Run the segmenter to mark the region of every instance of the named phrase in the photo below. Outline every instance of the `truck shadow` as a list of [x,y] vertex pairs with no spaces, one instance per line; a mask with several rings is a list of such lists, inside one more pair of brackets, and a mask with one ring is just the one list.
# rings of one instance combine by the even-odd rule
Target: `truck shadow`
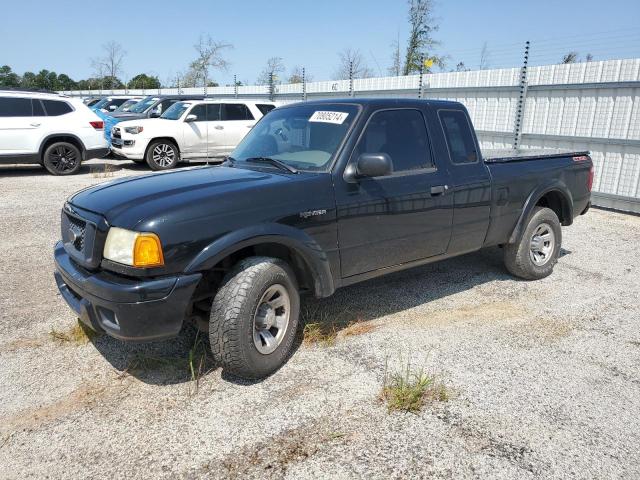
[[[338,290],[333,296],[323,299],[303,298],[302,311],[292,355],[302,346],[325,342],[330,343],[345,329],[353,329],[367,322],[411,308],[492,282],[518,281],[506,271],[502,259],[502,250],[496,247],[374,279]],[[197,331],[194,327],[186,326],[177,338],[169,341],[144,344],[124,343],[104,335],[92,340],[96,348],[115,369],[133,376],[146,383],[160,385],[195,382],[217,368],[210,354],[210,347],[207,335]],[[245,381],[222,372],[223,379],[238,384],[247,385],[260,382]],[[560,255],[571,254],[566,249]],[[359,333],[367,333],[366,327]]]

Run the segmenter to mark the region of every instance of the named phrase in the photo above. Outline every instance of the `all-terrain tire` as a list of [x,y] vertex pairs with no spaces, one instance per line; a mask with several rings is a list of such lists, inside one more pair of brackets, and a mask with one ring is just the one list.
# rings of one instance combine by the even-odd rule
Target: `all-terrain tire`
[[[549,208],[541,207],[536,207],[525,229],[517,242],[504,246],[504,262],[509,272],[518,277],[529,280],[541,279],[551,274],[557,261],[561,246],[562,236],[561,224],[555,212]],[[537,232],[551,231],[547,237],[552,239],[552,244],[546,245],[549,250],[548,254],[536,262],[532,249],[536,244],[545,246],[545,243]]]
[[[295,275],[287,263],[279,259],[268,257],[250,257],[239,262],[225,277],[213,300],[210,318],[209,330],[211,349],[215,360],[222,366],[223,370],[242,378],[257,379],[270,375],[282,366],[290,355],[297,329],[300,306],[298,287]],[[285,288],[290,300],[289,320],[281,341],[275,350],[268,354],[261,353],[254,342],[254,318],[265,292],[273,286],[281,286]]]

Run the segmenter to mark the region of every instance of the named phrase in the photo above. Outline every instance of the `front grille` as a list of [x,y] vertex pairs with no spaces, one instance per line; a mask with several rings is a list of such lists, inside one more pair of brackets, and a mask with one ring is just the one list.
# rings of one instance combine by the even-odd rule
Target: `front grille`
[[74,247],[78,252],[82,252],[84,248],[85,240],[86,226],[86,222],[77,218],[68,215],[69,222],[70,238]]
[[[61,226],[62,242],[67,253],[79,264],[87,268],[98,268],[102,255],[102,251],[108,228],[103,224],[104,220],[88,212],[85,212],[81,214],[69,205],[65,205],[61,218]],[[89,218],[85,218],[85,213],[89,214]],[[103,225],[98,229],[98,224]]]

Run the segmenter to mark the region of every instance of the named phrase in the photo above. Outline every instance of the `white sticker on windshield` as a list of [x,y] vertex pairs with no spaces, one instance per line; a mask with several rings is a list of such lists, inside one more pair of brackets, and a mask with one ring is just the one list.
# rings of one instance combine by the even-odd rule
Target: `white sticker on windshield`
[[309,122],[319,122],[337,124],[341,124],[345,121],[349,114],[344,112],[326,111],[317,111],[309,118]]

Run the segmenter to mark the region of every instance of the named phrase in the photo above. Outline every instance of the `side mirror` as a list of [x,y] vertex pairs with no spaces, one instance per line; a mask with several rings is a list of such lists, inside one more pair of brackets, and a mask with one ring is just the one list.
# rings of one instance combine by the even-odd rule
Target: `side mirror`
[[118,107],[115,105],[110,105],[108,108],[109,111],[115,111]]
[[197,120],[197,116],[194,114],[191,114],[187,115],[184,121],[187,122],[193,122]]
[[356,166],[356,175],[359,177],[378,177],[390,175],[393,171],[393,166],[392,161],[389,155],[385,153],[363,153],[358,158]]
[[149,118],[157,118],[161,115],[159,111],[155,110],[150,112]]

